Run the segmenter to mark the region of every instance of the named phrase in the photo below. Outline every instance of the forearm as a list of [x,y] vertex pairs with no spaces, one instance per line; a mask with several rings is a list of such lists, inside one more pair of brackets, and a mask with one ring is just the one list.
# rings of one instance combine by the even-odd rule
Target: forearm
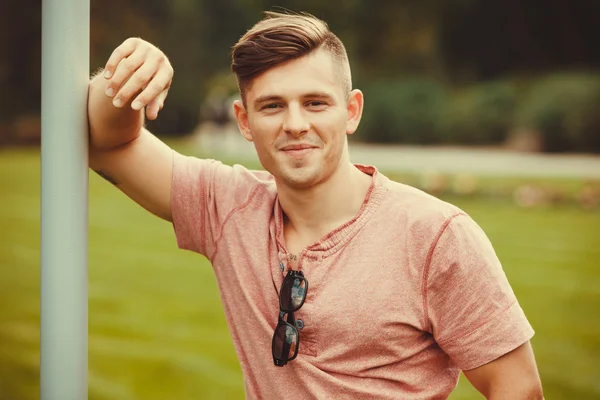
[[[173,69],[164,53],[153,45],[138,38],[129,38],[114,50],[101,73],[93,77],[89,85],[88,112],[90,131],[90,143],[89,166],[101,176],[112,183],[132,199],[152,213],[168,221],[172,220],[170,202],[174,151],[144,128],[144,119],[155,120],[162,108],[173,77]],[[108,88],[114,89],[114,93],[106,93]],[[108,70],[108,79],[103,73]],[[122,103],[115,105],[116,99]]]
[[109,82],[101,73],[91,79],[89,86],[88,101],[88,111],[90,142],[90,151],[105,150],[113,149],[131,141],[138,137],[144,124],[144,110],[133,110],[129,103],[116,107],[113,103],[113,98],[108,96],[106,92]]

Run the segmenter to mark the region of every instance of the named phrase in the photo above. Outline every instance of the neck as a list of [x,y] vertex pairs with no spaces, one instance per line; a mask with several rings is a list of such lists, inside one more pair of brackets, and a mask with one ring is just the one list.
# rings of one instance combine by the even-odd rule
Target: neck
[[305,190],[299,190],[287,187],[278,187],[279,200],[285,215],[286,230],[291,230],[302,236],[319,238],[356,216],[360,209],[370,186],[372,178],[356,168],[347,159],[343,160],[335,172],[325,181]]

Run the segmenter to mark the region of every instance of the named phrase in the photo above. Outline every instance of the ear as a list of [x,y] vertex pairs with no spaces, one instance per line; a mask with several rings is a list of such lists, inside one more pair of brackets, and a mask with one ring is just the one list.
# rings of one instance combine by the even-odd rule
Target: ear
[[347,105],[348,116],[346,124],[346,133],[349,135],[353,134],[357,129],[361,119],[363,110],[364,102],[364,97],[362,92],[357,89],[353,89],[350,93]]
[[234,114],[238,124],[239,129],[243,137],[247,140],[251,142],[253,141],[253,137],[249,125],[248,118],[248,114],[241,100],[236,100],[233,104],[234,110]]

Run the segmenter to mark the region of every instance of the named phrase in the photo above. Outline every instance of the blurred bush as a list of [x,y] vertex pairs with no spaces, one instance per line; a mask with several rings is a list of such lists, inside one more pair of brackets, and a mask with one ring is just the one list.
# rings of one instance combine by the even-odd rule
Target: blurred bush
[[534,83],[523,101],[519,111],[517,124],[521,127],[534,130],[540,132],[544,150],[550,152],[576,151],[593,152],[600,152],[600,96],[600,76],[586,73],[560,73],[541,78]]
[[365,108],[360,130],[357,139],[374,143],[489,145],[506,145],[514,132],[528,132],[532,135],[540,138],[542,151],[551,152],[600,152],[600,74],[581,73],[560,73],[517,81],[508,79],[485,82],[450,90],[434,80],[416,79],[412,81],[380,81],[365,88]]
[[461,91],[451,96],[450,101],[447,102],[439,121],[440,142],[462,144],[500,144],[506,140],[508,132],[512,126],[517,103],[517,94],[513,85],[506,82],[490,82],[476,85]]
[[365,107],[359,135],[360,139],[367,142],[392,143],[431,144],[438,140],[438,134],[436,125],[445,102],[446,96],[444,88],[435,81],[418,79],[413,81],[401,81],[379,82],[368,86],[365,90]]

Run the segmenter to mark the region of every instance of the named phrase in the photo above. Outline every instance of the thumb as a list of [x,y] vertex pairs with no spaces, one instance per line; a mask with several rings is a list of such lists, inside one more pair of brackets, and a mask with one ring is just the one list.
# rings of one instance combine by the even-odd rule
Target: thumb
[[148,119],[152,120],[156,119],[160,110],[164,107],[164,103],[168,93],[168,89],[166,89],[152,100],[146,107],[146,114]]

